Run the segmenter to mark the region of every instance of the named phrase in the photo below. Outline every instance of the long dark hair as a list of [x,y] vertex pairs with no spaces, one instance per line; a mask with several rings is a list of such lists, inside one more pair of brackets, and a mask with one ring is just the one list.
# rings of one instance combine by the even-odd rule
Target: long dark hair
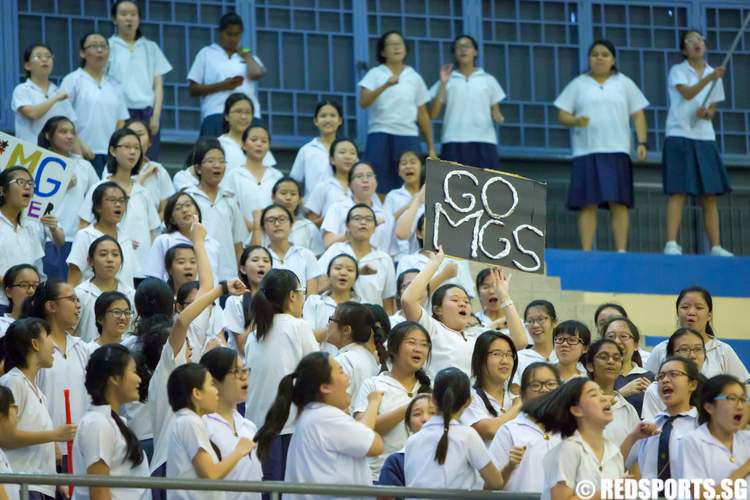
[[179,366],[169,376],[167,384],[167,391],[170,405],[173,411],[176,412],[184,408],[194,410],[192,400],[192,391],[195,389],[202,389],[206,380],[206,375],[209,373],[205,366],[195,363],[189,362]]
[[242,101],[246,101],[250,104],[251,110],[251,119],[254,115],[255,111],[255,107],[253,102],[245,93],[239,92],[234,92],[227,97],[224,104],[224,108],[222,116],[222,129],[224,133],[229,132],[229,124],[226,117],[231,112],[231,108],[237,103]]
[[[623,350],[617,343],[612,340],[608,339],[599,339],[592,343],[589,347],[586,353],[586,361],[585,366],[590,378],[595,381],[595,374],[593,370],[596,355],[598,354],[605,345],[614,345],[621,357],[623,354]],[[588,366],[590,363],[592,367],[592,371],[588,371]]]
[[351,329],[351,339],[353,343],[366,344],[372,336],[373,338],[379,359],[383,363],[387,355],[386,350],[383,344],[385,339],[381,331],[379,336],[376,331],[376,319],[367,305],[352,301],[348,301],[340,304],[336,307],[335,314],[337,319],[337,323],[341,326],[349,326]]
[[37,318],[22,318],[11,323],[4,337],[0,340],[4,344],[5,350],[5,361],[4,368],[6,373],[15,368],[23,369],[27,367],[27,358],[32,349],[32,341],[41,337],[43,331],[48,335],[50,330],[49,325],[45,320]]
[[217,347],[203,354],[200,360],[200,364],[204,366],[215,380],[219,382],[223,381],[227,375],[231,372],[237,361],[239,354],[236,350],[225,347]]
[[470,391],[470,382],[468,376],[462,371],[454,367],[450,367],[441,370],[436,374],[433,394],[433,398],[439,411],[443,418],[443,433],[436,448],[435,459],[440,465],[444,464],[446,459],[449,441],[448,435],[451,419],[454,413],[464,406],[471,396]]
[[143,162],[145,152],[140,149],[140,139],[134,131],[128,128],[120,128],[114,132],[110,138],[108,149],[108,155],[106,165],[107,171],[111,174],[115,174],[118,166],[116,157],[109,150],[117,147],[120,140],[129,136],[135,137],[138,141],[139,152],[139,157],[130,175],[137,175],[139,172]]
[[66,122],[72,125],[75,131],[75,124],[68,118],[64,116],[53,116],[47,120],[37,136],[37,145],[46,149],[54,150],[52,143],[51,138],[55,133],[61,123]]
[[553,304],[547,300],[541,299],[537,299],[532,301],[525,307],[523,319],[525,320],[531,308],[542,308],[553,323],[557,321],[557,316],[556,311]]
[[[512,340],[507,335],[495,330],[487,330],[477,338],[472,355],[471,365],[472,375],[475,379],[474,388],[484,405],[486,409],[493,417],[497,417],[498,413],[491,403],[484,389],[485,379],[485,370],[487,366],[487,361],[491,344],[496,340],[504,340],[508,345],[513,355],[513,366],[507,382],[509,386],[515,375],[518,364],[518,360],[517,351]],[[501,407],[503,402],[499,401]]]
[[[359,150],[355,142],[351,139],[344,137],[336,139],[332,142],[329,151],[329,159],[332,159],[338,145],[345,142],[349,143],[353,146],[358,158],[359,156]],[[336,173],[336,168],[331,162],[331,167],[335,176]]]
[[40,283],[32,297],[26,299],[23,305],[22,317],[32,317],[47,320],[47,314],[45,308],[46,303],[58,299],[61,293],[60,288],[68,283],[57,279],[50,279]]
[[254,294],[250,305],[251,321],[255,323],[257,340],[261,341],[268,333],[273,323],[274,314],[283,313],[289,294],[300,286],[300,282],[294,272],[286,269],[271,269],[261,281],[258,292]]
[[15,404],[15,399],[12,392],[8,387],[0,385],[0,416],[6,418],[9,414],[11,406]]
[[166,233],[172,233],[180,230],[172,220],[174,209],[180,197],[186,197],[191,201],[196,210],[198,217],[198,222],[202,222],[202,212],[196,200],[188,193],[182,190],[175,193],[168,198],[165,204],[164,211],[164,223],[166,227]]
[[570,411],[571,407],[577,405],[582,395],[585,384],[592,383],[590,379],[583,377],[575,377],[562,384],[559,388],[551,392],[524,403],[521,410],[537,422],[542,424],[548,432],[559,432],[563,438],[573,435],[577,428],[576,419]]
[[622,316],[618,317],[611,317],[603,326],[600,333],[604,335],[611,324],[620,321],[626,324],[635,343],[636,347],[633,352],[631,359],[632,363],[640,367],[643,366],[641,355],[637,347],[640,341],[640,333],[637,327],[629,318]]
[[[24,172],[27,176],[33,180],[31,173],[24,167],[20,166],[12,166],[0,171],[0,187],[3,190],[0,194],[0,207],[4,206],[6,199],[6,194],[11,182],[19,176],[11,175],[16,172]],[[22,210],[18,213],[16,222],[20,223]]]
[[[22,271],[26,270],[30,270],[34,271],[37,275],[37,279],[39,279],[39,272],[36,267],[30,264],[18,264],[9,268],[5,273],[3,277],[3,290],[13,287],[15,281],[17,277]],[[9,304],[9,310],[13,311],[12,310],[14,306],[11,298],[8,295],[7,297]]]
[[[690,286],[680,291],[676,301],[676,310],[679,311],[680,304],[687,293],[699,293],[707,305],[709,313],[713,313],[713,302],[711,294],[705,288],[698,286]],[[709,320],[706,324],[706,334],[710,337],[715,337],[715,333]]]
[[681,338],[688,335],[693,335],[699,339],[703,347],[705,354],[705,342],[702,335],[697,330],[687,327],[678,328],[678,329],[669,337],[666,348],[666,352],[668,356],[675,355],[674,349],[676,341]]
[[738,386],[744,394],[746,390],[744,384],[735,377],[727,374],[721,374],[710,378],[704,382],[700,392],[700,403],[698,407],[699,417],[699,424],[711,423],[711,415],[705,408],[706,404],[713,403],[716,397],[720,395],[727,386],[734,385]]
[[[132,358],[127,348],[119,344],[108,344],[97,349],[89,358],[86,369],[85,382],[85,387],[91,397],[93,405],[105,405],[109,404],[106,398],[107,387],[110,377],[123,376]],[[126,452],[125,459],[131,461],[133,468],[143,463],[144,455],[139,440],[115,411],[111,409],[110,413],[126,443]]]
[[600,315],[604,310],[609,309],[614,309],[618,312],[619,316],[627,318],[628,316],[626,311],[622,305],[616,303],[608,302],[599,305],[596,309],[594,315],[594,326],[598,325],[598,320]]
[[277,395],[268,412],[264,423],[255,435],[254,440],[258,443],[257,452],[258,457],[264,460],[270,451],[270,444],[279,433],[288,419],[292,402],[297,407],[300,414],[307,404],[320,400],[320,386],[331,382],[331,367],[328,352],[314,352],[303,357],[294,371],[282,378],[278,386]]
[[[402,344],[409,333],[415,330],[420,331],[423,335],[429,347],[426,362],[430,359],[432,347],[431,339],[427,330],[418,323],[413,321],[404,321],[394,326],[389,332],[387,346],[387,352],[388,358],[392,364],[395,360]],[[421,368],[414,373],[419,385],[418,393],[426,393],[431,391],[431,381],[424,368]]]

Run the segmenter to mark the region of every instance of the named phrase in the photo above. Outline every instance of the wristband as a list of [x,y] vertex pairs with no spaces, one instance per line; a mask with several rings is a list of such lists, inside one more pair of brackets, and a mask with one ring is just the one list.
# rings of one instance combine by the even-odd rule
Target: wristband
[[513,301],[510,299],[508,299],[500,305],[501,310],[502,309],[506,309],[511,305],[513,305]]
[[252,50],[250,48],[244,47],[239,50],[240,53],[244,54],[248,54],[252,53]]
[[222,290],[222,295],[227,295],[229,294],[229,290],[228,285],[226,280],[219,282]]

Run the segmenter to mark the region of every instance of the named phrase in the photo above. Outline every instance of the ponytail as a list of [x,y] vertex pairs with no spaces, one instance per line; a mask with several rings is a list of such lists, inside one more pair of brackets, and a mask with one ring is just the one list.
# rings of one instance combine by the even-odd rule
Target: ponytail
[[448,436],[450,423],[452,416],[451,408],[453,407],[455,399],[452,388],[448,387],[443,393],[439,406],[440,406],[443,419],[443,433],[438,443],[435,455],[435,460],[442,466],[445,462],[449,443]]
[[415,374],[415,376],[419,384],[419,388],[416,393],[432,393],[431,385],[431,381],[424,369],[420,368]]
[[479,384],[475,384],[474,387],[475,391],[482,401],[485,407],[489,414],[493,417],[497,417],[498,413],[491,403],[485,391]]
[[249,321],[255,323],[257,340],[261,341],[268,333],[273,323],[274,315],[283,313],[289,293],[297,289],[300,283],[294,272],[284,269],[272,269],[263,277],[258,290],[253,296],[250,306],[250,316]]
[[281,379],[278,388],[277,395],[268,412],[263,426],[259,429],[254,438],[257,443],[257,456],[263,461],[267,458],[270,448],[271,443],[283,428],[288,418],[293,400],[294,382],[298,374],[294,372]]
[[132,464],[131,468],[134,468],[143,462],[144,454],[138,439],[131,429],[126,425],[118,414],[112,409],[111,416],[115,422],[126,443],[126,459],[130,461]]
[[443,465],[446,459],[449,444],[448,435],[451,420],[452,416],[471,399],[469,377],[463,372],[456,368],[452,367],[441,370],[435,377],[435,386],[433,397],[443,418],[444,431],[438,443],[434,457],[438,464]]

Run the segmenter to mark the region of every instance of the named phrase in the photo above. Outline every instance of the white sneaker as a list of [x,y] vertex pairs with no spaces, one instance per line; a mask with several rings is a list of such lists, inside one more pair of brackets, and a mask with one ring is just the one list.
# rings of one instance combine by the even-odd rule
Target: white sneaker
[[712,256],[727,257],[732,257],[735,255],[719,245],[715,245],[717,246],[712,247],[710,252]]
[[674,241],[668,241],[664,248],[664,254],[669,255],[682,255],[682,250],[681,246]]

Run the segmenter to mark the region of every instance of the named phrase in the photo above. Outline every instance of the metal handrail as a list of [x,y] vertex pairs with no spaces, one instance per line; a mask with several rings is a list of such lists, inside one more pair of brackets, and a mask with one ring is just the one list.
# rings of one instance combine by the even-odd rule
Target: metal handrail
[[21,488],[20,500],[29,500],[29,484],[63,486],[68,485],[94,487],[185,490],[269,493],[273,500],[279,499],[278,494],[304,494],[346,497],[396,497],[448,499],[538,500],[540,494],[492,491],[445,489],[411,488],[388,486],[370,486],[326,484],[292,483],[276,481],[238,481],[191,479],[173,479],[165,478],[82,475],[0,474],[0,484],[19,484]]

